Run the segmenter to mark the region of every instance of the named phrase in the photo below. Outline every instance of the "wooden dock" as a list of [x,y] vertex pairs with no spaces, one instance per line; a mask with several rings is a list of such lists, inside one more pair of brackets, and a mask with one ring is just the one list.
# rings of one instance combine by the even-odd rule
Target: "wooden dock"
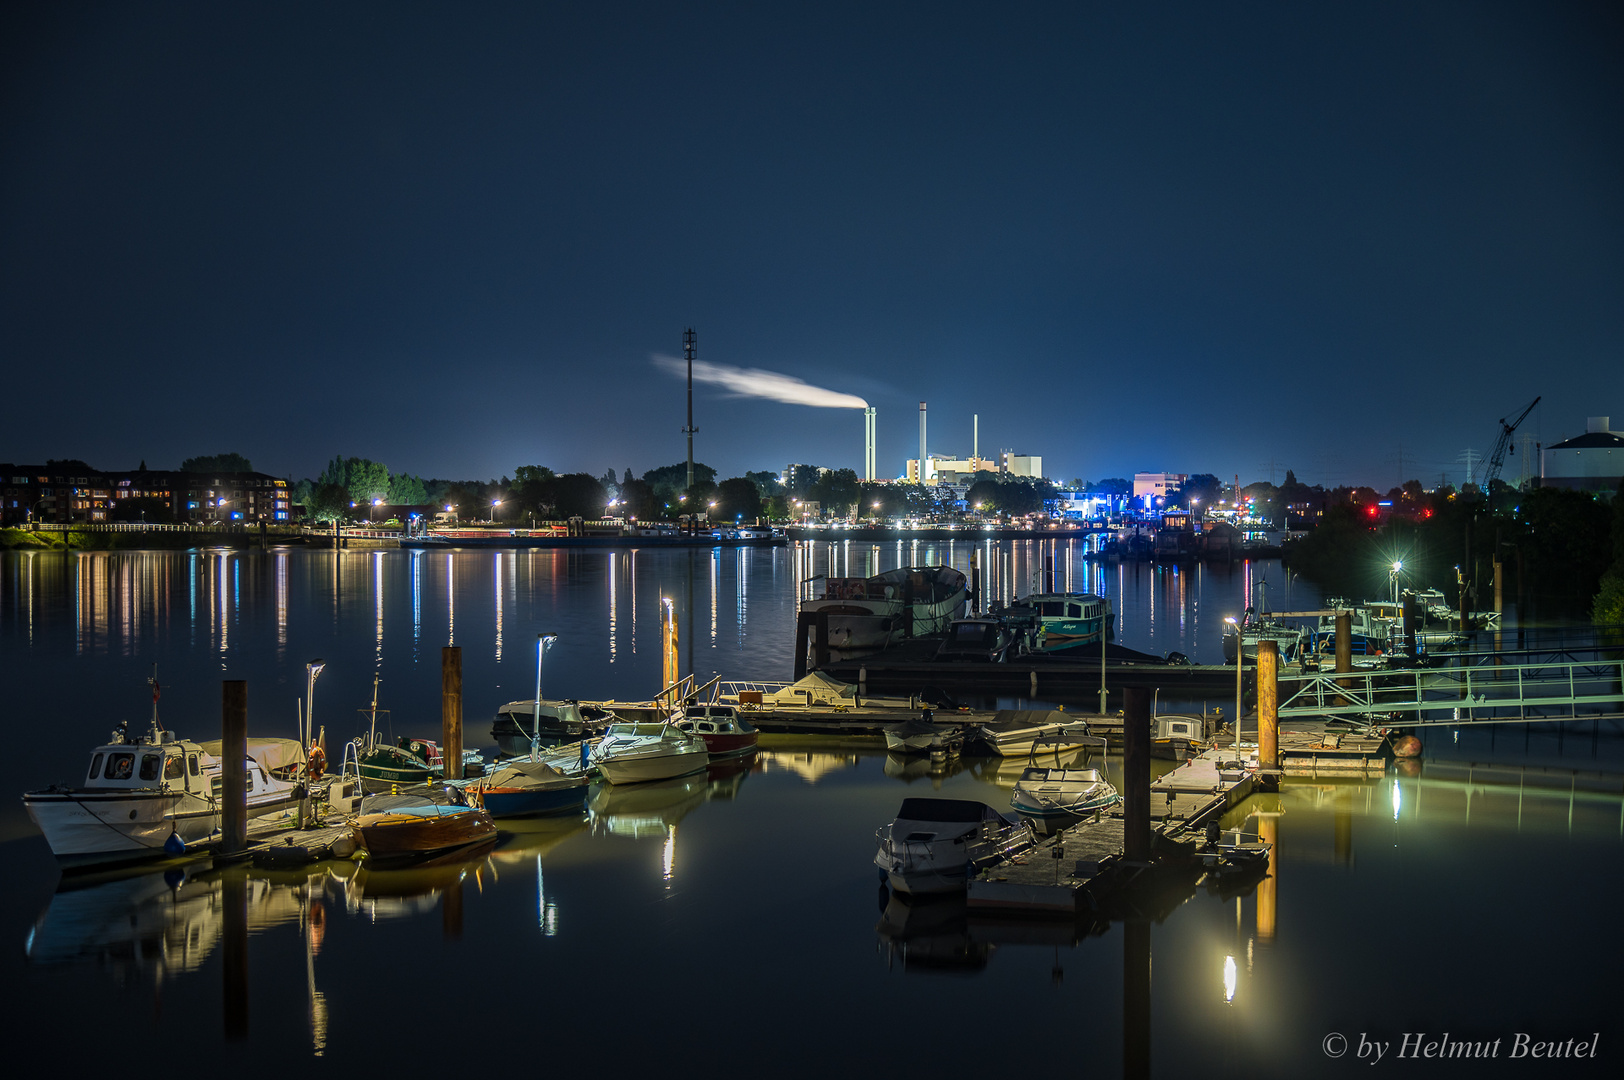
[[[1077,917],[1098,911],[1151,867],[1129,864],[1123,859],[1124,825],[1120,804],[1113,813],[1084,820],[1042,840],[1031,852],[978,873],[967,885],[967,904],[970,910],[1014,914]],[[1152,829],[1153,846],[1189,844],[1198,830],[1249,795],[1257,782],[1255,768],[1240,768],[1229,751],[1210,750],[1154,781],[1151,786],[1151,818],[1162,823]]]

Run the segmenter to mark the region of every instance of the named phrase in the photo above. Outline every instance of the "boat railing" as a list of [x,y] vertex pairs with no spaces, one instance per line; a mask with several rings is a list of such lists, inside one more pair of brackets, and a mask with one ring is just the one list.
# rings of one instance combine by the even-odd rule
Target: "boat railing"
[[338,778],[340,785],[344,784],[348,778],[353,777],[359,786],[361,778],[359,771],[359,739],[345,742],[341,760]]

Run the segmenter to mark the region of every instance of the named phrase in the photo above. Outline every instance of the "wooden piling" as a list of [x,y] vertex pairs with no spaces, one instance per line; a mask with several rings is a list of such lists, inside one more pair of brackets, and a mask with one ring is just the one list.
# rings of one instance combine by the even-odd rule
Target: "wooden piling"
[[1149,862],[1151,847],[1150,802],[1150,724],[1151,690],[1128,686],[1124,691],[1123,726],[1123,769],[1124,855],[1129,862]]
[[[1351,613],[1340,609],[1335,616],[1335,673],[1339,675],[1350,673],[1352,669],[1351,630]],[[1346,679],[1337,679],[1338,687],[1347,688],[1351,682]],[[1347,699],[1343,698],[1342,703],[1346,703]]]
[[973,550],[971,554],[971,596],[973,607],[973,612],[978,615],[983,611],[982,596],[982,577],[980,561],[980,550]]
[[224,680],[222,684],[222,834],[221,853],[230,855],[243,851],[247,845],[247,685],[245,680]]
[[1259,732],[1259,769],[1271,770],[1279,768],[1278,711],[1278,689],[1279,651],[1277,641],[1259,640],[1257,651],[1256,691]]
[[442,648],[442,750],[445,779],[461,779],[463,774],[462,759],[463,742],[462,681],[461,647],[447,646]]

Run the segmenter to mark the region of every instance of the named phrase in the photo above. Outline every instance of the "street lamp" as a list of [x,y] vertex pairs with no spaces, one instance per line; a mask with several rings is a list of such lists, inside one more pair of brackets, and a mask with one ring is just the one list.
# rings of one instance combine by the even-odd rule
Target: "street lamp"
[[532,758],[534,758],[539,748],[539,722],[542,699],[542,670],[545,653],[557,640],[557,634],[540,633],[538,637],[538,645],[536,683],[533,719],[532,742]]
[[494,511],[497,506],[500,505],[502,500],[493,500],[491,504],[491,512],[490,523],[494,524]]
[[324,660],[318,658],[307,663],[307,693],[305,707],[305,730],[301,735],[301,758],[304,764],[305,793],[301,796],[299,817],[301,828],[309,821],[308,805],[310,775],[309,756],[309,748],[312,743],[314,731],[313,718],[313,691],[315,682],[324,668],[325,664]]
[[369,523],[374,520],[375,512],[376,508],[382,504],[382,500],[378,498],[373,498],[369,512]]
[[1391,569],[1390,573],[1393,593],[1393,601],[1395,604],[1399,602],[1399,577],[1402,571],[1403,567],[1402,561],[1395,560],[1391,565]]
[[1235,617],[1225,617],[1224,621],[1234,628],[1236,639],[1236,665],[1237,669],[1236,692],[1236,709],[1233,724],[1233,744],[1238,759],[1240,759],[1242,703],[1242,681],[1244,666],[1244,651],[1240,624]]

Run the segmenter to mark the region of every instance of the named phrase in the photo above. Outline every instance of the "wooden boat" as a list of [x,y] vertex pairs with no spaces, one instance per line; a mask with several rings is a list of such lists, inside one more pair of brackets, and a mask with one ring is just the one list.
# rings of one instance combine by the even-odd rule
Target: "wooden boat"
[[684,706],[682,719],[676,726],[703,740],[712,758],[746,755],[757,749],[759,732],[730,705],[712,704]]
[[361,813],[351,823],[357,841],[375,859],[415,858],[495,839],[498,832],[488,811],[459,803],[437,803],[419,795],[406,796],[372,796],[364,801]]

